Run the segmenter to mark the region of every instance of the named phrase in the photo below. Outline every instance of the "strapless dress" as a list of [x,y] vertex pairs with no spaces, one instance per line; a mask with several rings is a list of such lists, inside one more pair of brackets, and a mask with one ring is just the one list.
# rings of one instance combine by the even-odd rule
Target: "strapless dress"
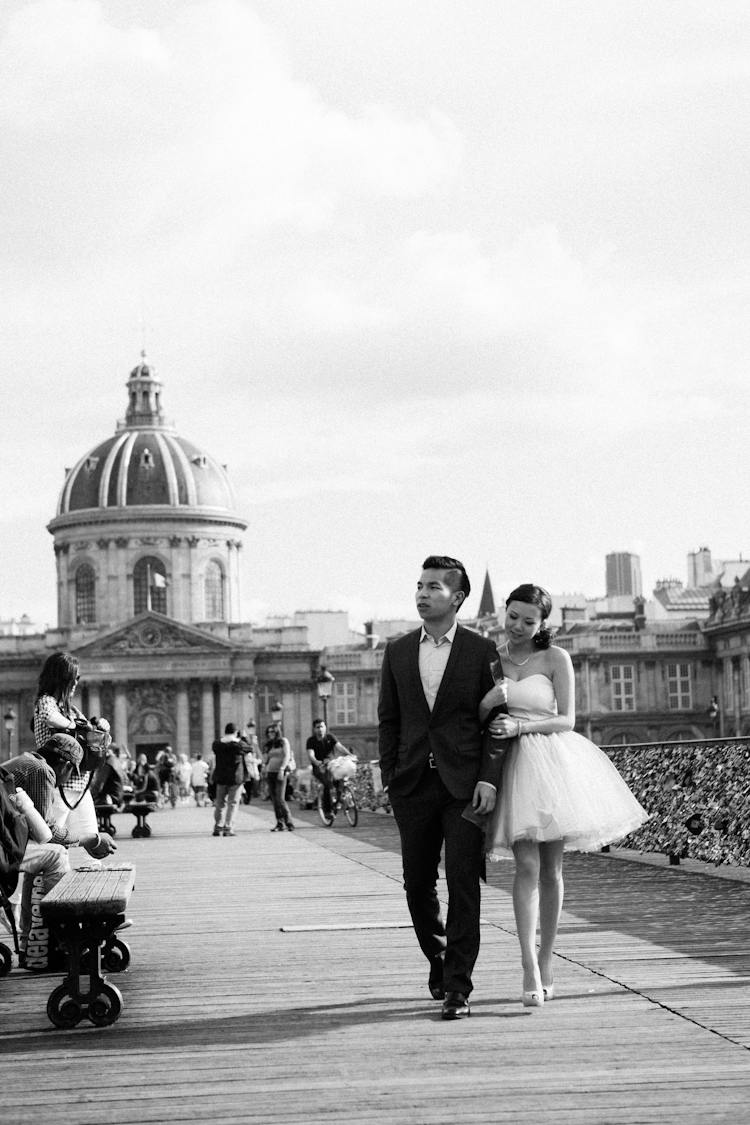
[[[496,807],[486,830],[487,854],[490,859],[508,858],[508,850],[515,841],[524,839],[541,842],[563,839],[565,850],[592,851],[623,838],[643,824],[648,816],[605,753],[589,740],[574,731],[549,734],[525,734],[513,741],[504,765],[502,783]],[[558,714],[553,683],[543,674],[533,674],[519,681],[508,681],[508,708],[512,717],[531,721],[547,719]]]

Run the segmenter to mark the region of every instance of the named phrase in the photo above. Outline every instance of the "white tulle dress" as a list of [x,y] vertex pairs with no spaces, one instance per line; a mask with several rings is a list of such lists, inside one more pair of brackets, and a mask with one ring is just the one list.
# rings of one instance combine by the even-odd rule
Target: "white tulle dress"
[[[508,850],[514,842],[523,839],[541,842],[563,839],[565,850],[593,851],[622,838],[644,823],[649,817],[603,751],[583,736],[571,731],[551,734],[525,734],[514,741],[506,759],[498,802],[487,830],[487,854],[490,859],[508,859]],[[512,717],[530,721],[547,719],[557,714],[557,705],[552,681],[542,674],[533,674],[518,681],[508,681],[508,708]]]

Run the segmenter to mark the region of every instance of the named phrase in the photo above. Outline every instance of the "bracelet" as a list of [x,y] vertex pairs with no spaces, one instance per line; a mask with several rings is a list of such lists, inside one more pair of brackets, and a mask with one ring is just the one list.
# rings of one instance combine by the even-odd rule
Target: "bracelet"
[[517,737],[521,737],[521,728],[522,724],[520,719],[516,721],[518,725],[517,732]]

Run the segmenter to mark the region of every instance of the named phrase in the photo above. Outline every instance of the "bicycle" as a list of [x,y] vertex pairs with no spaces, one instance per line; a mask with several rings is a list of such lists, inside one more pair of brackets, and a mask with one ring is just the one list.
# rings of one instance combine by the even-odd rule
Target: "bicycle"
[[326,827],[331,827],[338,812],[342,810],[350,826],[354,828],[358,822],[358,807],[351,782],[347,779],[334,781],[331,787],[331,813],[326,813],[323,806],[324,787],[320,784],[317,799],[317,807],[321,820]]

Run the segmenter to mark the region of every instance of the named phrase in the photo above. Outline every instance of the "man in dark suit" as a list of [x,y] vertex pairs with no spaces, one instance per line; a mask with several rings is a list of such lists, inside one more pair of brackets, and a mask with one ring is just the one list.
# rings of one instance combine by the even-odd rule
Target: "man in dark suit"
[[[491,663],[497,654],[492,642],[456,624],[456,613],[470,592],[470,583],[462,562],[446,556],[428,556],[417,584],[416,603],[423,627],[387,643],[383,661],[379,707],[379,745],[381,773],[401,836],[405,893],[420,947],[430,963],[429,988],[434,999],[443,999],[442,1018],[454,1020],[468,1016],[472,973],[480,944],[480,909],[481,831],[462,815],[470,802],[478,814],[489,813],[494,808],[501,763],[491,750],[484,750],[479,717],[479,703],[493,685]],[[439,860],[444,845],[449,901],[447,925],[443,924],[436,889]]]

